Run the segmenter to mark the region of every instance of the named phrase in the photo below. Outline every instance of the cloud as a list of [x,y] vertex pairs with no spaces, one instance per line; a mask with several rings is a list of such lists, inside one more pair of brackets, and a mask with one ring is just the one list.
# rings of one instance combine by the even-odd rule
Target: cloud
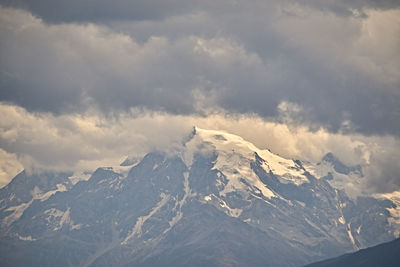
[[152,20],[161,20],[166,18],[184,13],[189,13],[194,11],[215,12],[219,14],[226,12],[230,12],[234,9],[240,7],[243,12],[243,7],[250,9],[249,7],[265,9],[278,4],[291,4],[300,5],[319,10],[332,12],[337,15],[344,16],[348,16],[359,15],[365,9],[371,9],[386,10],[400,7],[399,1],[393,0],[346,0],[316,0],[256,1],[249,3],[246,1],[212,0],[214,1],[200,0],[192,0],[188,1],[174,0],[153,0],[141,1],[115,0],[112,4],[105,0],[99,0],[95,2],[88,0],[63,0],[55,2],[50,0],[37,0],[33,2],[26,0],[1,0],[0,4],[5,6],[25,9],[42,18],[47,22],[54,23],[79,22],[106,22],[114,20],[131,20],[135,21]]
[[0,61],[0,100],[21,106],[31,111],[48,112],[55,114],[68,114],[84,112],[88,109],[98,109],[105,113],[114,114],[136,108],[186,115],[204,114],[221,109],[234,113],[256,114],[265,118],[277,116],[277,106],[283,102],[293,103],[308,111],[303,114],[302,123],[312,125],[322,126],[334,132],[340,130],[345,122],[351,122],[353,130],[367,134],[400,134],[400,97],[398,89],[400,85],[400,60],[398,50],[400,27],[398,9],[379,10],[365,9],[366,17],[343,17],[293,2],[243,4],[239,1],[225,6],[219,2],[212,4],[204,4],[198,9],[177,9],[178,13],[147,20],[114,20],[106,24],[47,24],[41,19],[22,9],[0,8]]
[[373,9],[382,10],[395,9],[400,7],[400,3],[395,0],[334,0],[330,0],[326,1],[322,0],[301,0],[299,1],[290,1],[293,3],[300,3],[309,7],[317,9],[324,11],[329,11],[341,16],[361,16],[366,15],[362,12],[366,9]]
[[0,109],[5,118],[0,121],[0,147],[8,153],[16,155],[19,161],[28,169],[34,169],[63,170],[84,168],[88,169],[110,164],[119,165],[125,156],[132,154],[141,155],[155,149],[161,149],[166,150],[177,142],[181,142],[182,132],[189,133],[192,126],[186,126],[180,122],[179,116],[173,117],[161,114],[154,114],[150,112],[140,116],[132,112],[115,117],[106,117],[89,112],[82,115],[63,115],[55,116],[49,113],[45,114],[30,113],[20,107],[1,104]]
[[385,193],[394,191],[399,189],[400,183],[400,177],[399,172],[400,160],[400,156],[398,140],[390,140],[385,141],[389,143],[383,147],[381,147],[379,153],[374,153],[371,158],[373,164],[367,167],[365,172],[366,172],[367,181],[366,182],[367,186],[366,191],[377,193]]
[[[52,170],[61,171],[92,171],[99,166],[118,166],[127,156],[140,157],[153,150],[158,150],[175,152],[182,149],[182,142],[189,134],[194,126],[207,129],[217,129],[240,135],[260,148],[267,149],[282,156],[316,163],[328,152],[332,152],[348,165],[360,164],[364,166],[366,175],[361,191],[373,193],[389,192],[400,189],[400,182],[398,174],[400,140],[389,136],[365,136],[358,134],[331,133],[323,128],[313,131],[303,125],[291,124],[291,119],[284,122],[269,121],[255,115],[235,115],[221,111],[208,116],[186,115],[176,115],[160,112],[132,110],[111,117],[92,110],[81,114],[70,114],[54,115],[50,113],[34,113],[14,105],[0,104],[0,113],[4,115],[0,123],[0,168],[1,172],[0,181],[4,186],[22,167],[32,171]],[[291,115],[285,114],[285,118]]]
[[228,80],[228,75],[249,69],[262,68],[262,64],[256,56],[249,54],[239,45],[229,40],[218,38],[207,40],[193,36],[173,41],[163,37],[151,37],[143,44],[139,44],[129,36],[112,32],[107,28],[94,25],[74,25],[46,26],[41,20],[21,11],[7,9],[2,14],[2,35],[5,37],[1,43],[2,73],[3,82],[1,98],[6,101],[11,101],[31,110],[48,111],[59,113],[81,110],[89,104],[106,111],[142,107],[158,110],[165,110],[172,113],[185,114],[197,112],[199,98],[213,95],[213,90],[225,90],[227,85],[218,83],[220,79]]
[[182,12],[193,9],[202,2],[195,0],[190,1],[168,0],[161,1],[157,0],[138,1],[120,0],[111,3],[105,0],[99,0],[95,1],[85,0],[57,1],[57,2],[46,0],[29,1],[25,0],[2,0],[0,3],[5,6],[21,8],[28,10],[36,15],[41,17],[48,22],[56,23],[75,22],[86,22],[90,21],[95,22],[113,20],[122,20],[126,19],[133,20],[157,20]]
[[10,182],[10,179],[17,175],[20,172],[24,169],[22,165],[18,160],[15,154],[8,153],[4,150],[0,148],[0,188],[6,185]]

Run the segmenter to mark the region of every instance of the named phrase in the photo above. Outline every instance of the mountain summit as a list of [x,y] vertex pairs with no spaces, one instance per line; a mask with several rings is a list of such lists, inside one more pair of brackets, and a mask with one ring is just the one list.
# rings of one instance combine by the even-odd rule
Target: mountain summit
[[31,175],[23,172],[16,176],[10,184],[0,190],[0,218],[1,222],[0,255],[0,265],[6,266],[206,266],[297,266],[392,240],[398,235],[400,228],[393,211],[399,208],[392,200],[367,196],[349,197],[345,190],[339,186],[342,177],[356,175],[362,179],[362,168],[346,166],[331,154],[323,158],[320,164],[312,164],[283,158],[267,150],[260,149],[236,135],[218,131],[195,128],[182,147],[174,152],[161,151],[151,152],[138,161],[127,159],[118,167],[99,168],[88,177],[81,177],[67,173],[46,173]]

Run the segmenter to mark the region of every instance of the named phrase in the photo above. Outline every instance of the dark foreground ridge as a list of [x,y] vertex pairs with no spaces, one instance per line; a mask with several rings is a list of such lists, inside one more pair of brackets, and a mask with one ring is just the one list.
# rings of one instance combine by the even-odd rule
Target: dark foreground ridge
[[396,239],[396,240],[365,249],[362,249],[354,253],[346,254],[339,257],[318,262],[305,266],[306,267],[322,267],[339,266],[344,267],[349,266],[356,267],[354,266],[373,267],[378,266],[395,267],[400,265],[400,239]]

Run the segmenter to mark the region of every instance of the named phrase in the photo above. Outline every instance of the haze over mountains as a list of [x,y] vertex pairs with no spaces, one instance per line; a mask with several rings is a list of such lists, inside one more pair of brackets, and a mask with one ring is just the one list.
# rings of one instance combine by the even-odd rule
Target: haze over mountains
[[175,151],[153,151],[138,161],[128,158],[119,166],[99,168],[89,176],[77,176],[72,173],[52,173],[30,174],[23,172],[16,176],[10,184],[0,190],[0,211],[1,227],[0,250],[2,266],[196,266],[298,266],[392,240],[400,235],[399,205],[394,195],[348,195],[342,186],[350,180],[364,179],[361,166],[346,166],[330,152],[317,163],[304,162],[283,158],[267,150],[262,150],[240,137],[226,132],[194,128],[193,132],[183,142],[182,149]]

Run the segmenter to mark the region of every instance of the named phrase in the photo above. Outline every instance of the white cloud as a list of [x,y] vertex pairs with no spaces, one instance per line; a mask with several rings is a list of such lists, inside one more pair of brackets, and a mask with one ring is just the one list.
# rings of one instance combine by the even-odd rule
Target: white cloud
[[30,113],[19,107],[1,104],[0,109],[5,119],[0,121],[0,147],[10,153],[16,154],[25,168],[65,170],[78,168],[91,169],[106,165],[118,165],[122,161],[124,156],[136,153],[140,155],[154,149],[167,149],[179,141],[183,136],[182,132],[189,133],[191,128],[181,124],[179,116],[147,113],[139,116],[133,112],[120,115],[118,118],[106,117],[88,112],[83,115],[65,115],[55,116],[51,114],[40,114]]
[[22,165],[18,160],[15,154],[11,154],[0,148],[0,188],[6,185],[10,182],[10,179],[17,175],[20,172],[24,169]]
[[390,191],[387,186],[382,186],[388,178],[394,188],[400,187],[400,182],[396,174],[398,170],[400,141],[394,137],[366,136],[355,134],[330,133],[323,128],[313,131],[301,125],[268,121],[255,115],[234,115],[223,111],[205,116],[174,115],[157,112],[133,111],[113,116],[105,116],[94,111],[79,115],[57,115],[32,113],[13,105],[0,104],[0,113],[5,116],[0,121],[0,151],[4,155],[0,161],[3,171],[2,178],[3,184],[15,175],[15,170],[20,168],[16,159],[26,168],[36,170],[46,169],[76,171],[93,170],[100,166],[115,166],[120,164],[126,156],[141,156],[150,151],[157,149],[169,151],[179,148],[182,142],[189,134],[194,126],[207,129],[222,130],[240,135],[261,148],[267,148],[285,157],[317,162],[328,152],[332,152],[347,164],[361,164],[366,166],[367,186],[374,186],[364,191]]

